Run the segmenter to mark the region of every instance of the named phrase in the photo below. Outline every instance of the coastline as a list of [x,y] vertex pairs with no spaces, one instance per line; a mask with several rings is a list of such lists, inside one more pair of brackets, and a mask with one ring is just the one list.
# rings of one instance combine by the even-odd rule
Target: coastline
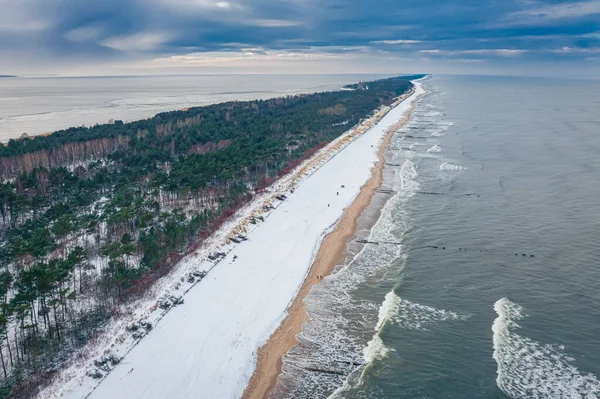
[[[239,397],[255,370],[256,352],[285,318],[289,306],[303,284],[325,233],[335,226],[344,210],[352,204],[372,174],[373,166],[378,160],[377,149],[388,131],[409,111],[411,101],[401,101],[412,95],[412,91],[394,100],[394,105],[379,108],[375,113],[320,150],[289,174],[284,176],[237,213],[202,247],[182,259],[179,266],[157,283],[153,294],[139,300],[125,311],[127,316],[109,326],[87,350],[85,359],[79,359],[60,372],[55,382],[40,393],[39,398],[124,397],[162,398],[170,396],[187,397],[201,391],[208,397]],[[96,360],[104,358],[108,354],[123,360],[105,372],[101,379],[91,378],[88,372],[97,369]],[[141,340],[134,339],[126,328],[130,322],[151,324],[152,328]],[[185,304],[165,310],[157,308],[156,299],[165,295],[185,299]],[[185,277],[194,272],[208,273],[199,281],[189,282]],[[245,234],[249,242],[235,243],[228,239],[237,234]],[[209,255],[216,252],[224,254],[218,261],[211,260]],[[260,223],[252,224],[249,220],[260,215]],[[343,184],[345,188],[336,193],[336,188]],[[276,198],[283,193],[288,196],[284,199]],[[203,289],[191,289],[197,283]]]
[[[410,106],[410,101],[401,102],[402,95],[393,105],[379,108],[372,115],[330,143],[259,195],[216,232],[207,244],[182,259],[179,266],[157,283],[153,294],[141,299],[126,310],[127,317],[109,325],[96,342],[84,351],[87,356],[72,363],[37,397],[44,398],[67,398],[142,397],[147,398],[192,397],[199,391],[207,397],[239,397],[253,374],[257,350],[278,327],[303,283],[325,233],[337,223],[345,208],[351,205],[371,175],[373,166],[378,161],[377,150],[387,130],[406,114]],[[123,361],[105,371],[101,379],[94,379],[88,374],[108,353]],[[153,328],[138,341],[126,329],[129,322],[150,323]],[[165,310],[156,307],[156,299],[165,295],[185,299],[185,304]],[[189,282],[186,277],[195,271],[208,273],[199,281]],[[236,243],[228,238],[239,234],[247,235],[247,241]],[[210,253],[223,253],[219,260],[210,259]],[[249,223],[251,218],[259,218],[260,223]],[[191,289],[197,283],[203,289]],[[288,198],[277,198],[284,193]]]
[[[242,399],[255,399],[266,398],[276,385],[278,376],[282,373],[282,357],[297,344],[296,336],[302,331],[302,326],[308,319],[304,301],[314,285],[324,276],[330,275],[341,260],[349,240],[355,236],[358,218],[369,205],[373,197],[383,182],[384,153],[389,144],[394,133],[409,120],[421,92],[413,101],[408,110],[401,119],[386,131],[377,150],[377,161],[372,169],[370,178],[360,189],[359,193],[355,199],[343,212],[334,229],[325,236],[314,260],[305,279],[288,309],[287,314],[279,326],[272,334],[264,345],[258,349],[255,370],[242,395]],[[415,88],[399,99],[398,104],[405,101],[415,93]]]

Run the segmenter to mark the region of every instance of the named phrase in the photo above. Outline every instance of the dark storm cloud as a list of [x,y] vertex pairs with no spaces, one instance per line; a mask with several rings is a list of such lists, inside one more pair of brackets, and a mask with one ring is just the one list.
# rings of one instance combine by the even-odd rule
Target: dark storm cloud
[[130,59],[183,54],[194,52],[238,50],[245,47],[296,51],[319,48],[329,51],[339,51],[344,48],[368,48],[378,52],[439,58],[467,58],[524,57],[545,59],[556,57],[587,57],[600,49],[600,0],[574,1],[566,2],[526,0],[436,0],[432,1],[414,0],[403,1],[389,0],[355,1],[325,0],[109,0],[95,1],[69,0],[22,0],[18,2],[0,0],[0,6],[4,11],[0,17],[0,56],[18,52],[38,52],[49,59],[63,57],[69,59]]

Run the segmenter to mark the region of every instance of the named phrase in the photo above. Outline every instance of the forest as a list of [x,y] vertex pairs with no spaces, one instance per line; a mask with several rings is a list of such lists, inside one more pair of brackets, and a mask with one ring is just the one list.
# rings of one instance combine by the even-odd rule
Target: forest
[[0,149],[0,397],[29,397],[60,368],[62,363],[99,331],[121,305],[138,297],[159,278],[169,272],[183,255],[199,245],[242,205],[312,153],[412,87],[410,80],[424,75],[414,75],[353,84],[342,90],[253,101],[237,101],[162,113],[148,119],[127,123],[120,121],[88,127],[74,127],[45,136],[11,140]]

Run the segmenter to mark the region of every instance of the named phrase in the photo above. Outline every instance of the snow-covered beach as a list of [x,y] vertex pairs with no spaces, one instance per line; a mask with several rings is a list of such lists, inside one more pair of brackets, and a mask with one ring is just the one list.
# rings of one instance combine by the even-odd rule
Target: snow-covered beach
[[[283,201],[278,201],[263,222],[248,227],[247,242],[220,244],[216,237],[212,249],[217,248],[226,254],[217,264],[205,257],[211,252],[206,249],[185,259],[179,271],[170,276],[170,287],[170,292],[188,290],[183,297],[185,303],[172,309],[157,316],[148,315],[156,326],[142,339],[133,343],[129,336],[123,340],[105,341],[104,354],[111,352],[123,357],[100,383],[85,375],[85,365],[74,365],[61,376],[54,385],[42,393],[43,397],[140,398],[233,398],[241,396],[254,370],[258,348],[265,343],[285,317],[289,304],[293,301],[309,270],[323,237],[334,227],[345,209],[351,204],[371,175],[371,169],[378,159],[377,150],[385,132],[408,113],[412,103],[423,90],[417,83],[415,93],[385,114],[374,117],[375,126],[344,135],[319,152],[304,164],[309,169],[302,171],[302,166],[276,183],[270,192],[259,197],[238,214],[239,219],[247,219],[255,206],[280,191],[288,197]],[[203,280],[186,288],[185,270],[211,270]],[[233,220],[220,234],[221,241],[231,235],[229,231],[235,224]],[[144,304],[140,304],[137,316],[145,316]],[[293,192],[285,191],[292,186]]]

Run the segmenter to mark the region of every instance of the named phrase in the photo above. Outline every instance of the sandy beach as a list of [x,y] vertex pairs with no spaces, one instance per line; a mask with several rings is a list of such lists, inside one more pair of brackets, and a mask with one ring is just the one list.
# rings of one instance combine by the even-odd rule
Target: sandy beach
[[[173,272],[158,282],[155,295],[139,301],[129,313],[129,318],[109,325],[86,359],[72,364],[38,397],[43,398],[95,398],[118,397],[153,399],[168,397],[196,397],[200,391],[204,397],[236,398],[242,396],[255,371],[260,346],[269,341],[278,345],[267,345],[270,355],[260,361],[260,389],[253,397],[263,397],[277,379],[282,355],[295,344],[295,338],[306,318],[302,302],[319,276],[329,274],[344,251],[346,242],[354,234],[356,218],[370,201],[381,180],[381,153],[401,120],[410,113],[411,104],[422,90],[419,85],[407,101],[396,101],[393,107],[383,107],[357,126],[335,140],[251,202],[215,234],[210,243],[187,256]],[[87,372],[95,367],[94,361],[108,354],[124,359],[100,380],[89,377]],[[152,323],[153,329],[141,340],[134,340],[125,328],[130,319]],[[157,311],[156,300],[161,294],[185,298],[184,304],[165,311]],[[184,276],[195,271],[208,273],[200,282],[189,283]],[[242,231],[248,240],[237,244],[227,238]],[[254,215],[261,215],[261,223],[251,224],[247,221]],[[224,255],[217,261],[208,256],[216,251]],[[284,192],[288,198],[277,199]]]
[[[301,332],[303,323],[309,319],[305,307],[304,300],[314,285],[319,283],[322,278],[332,273],[342,257],[348,241],[355,235],[358,218],[370,203],[377,189],[381,186],[383,178],[384,153],[393,135],[409,118],[416,103],[416,99],[409,110],[400,121],[389,128],[380,143],[377,153],[379,159],[373,168],[371,176],[367,182],[362,186],[358,195],[352,204],[345,209],[336,226],[323,240],[308,274],[296,297],[289,307],[287,316],[276,330],[270,337],[266,344],[259,348],[256,368],[243,395],[243,399],[258,399],[267,397],[270,391],[274,388],[282,368],[282,357],[297,344],[296,336]],[[412,91],[402,97],[402,101],[412,95]]]

